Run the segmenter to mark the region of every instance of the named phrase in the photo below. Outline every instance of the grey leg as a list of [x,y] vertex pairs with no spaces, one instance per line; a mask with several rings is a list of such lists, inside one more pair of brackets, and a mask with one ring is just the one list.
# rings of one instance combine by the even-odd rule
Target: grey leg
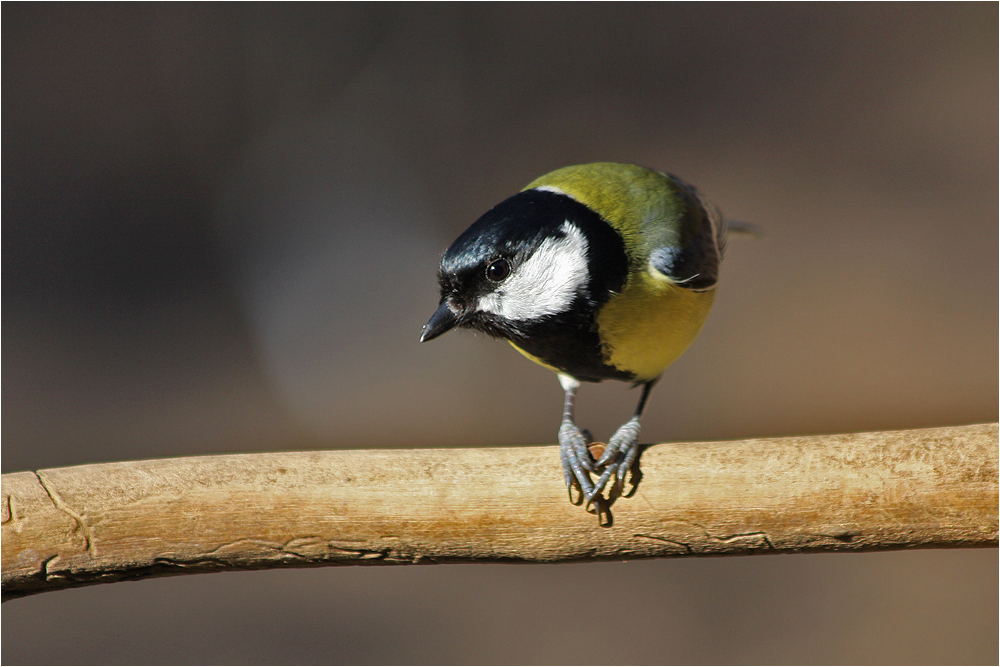
[[650,392],[658,378],[644,384],[640,399],[633,417],[619,428],[609,441],[604,453],[594,466],[602,473],[594,486],[592,495],[587,496],[588,501],[601,494],[610,479],[615,476],[615,483],[612,490],[612,496],[620,495],[624,486],[626,475],[635,461],[639,451],[638,440],[641,416]]
[[[587,435],[575,424],[574,415],[575,394],[579,386],[579,381],[565,375],[560,375],[559,378],[565,390],[563,417],[559,432],[560,456],[565,479],[570,495],[570,499],[573,504],[582,504],[584,499],[593,498],[594,490],[589,473],[595,470],[587,445],[588,441]],[[577,499],[572,498],[574,487],[580,492]]]

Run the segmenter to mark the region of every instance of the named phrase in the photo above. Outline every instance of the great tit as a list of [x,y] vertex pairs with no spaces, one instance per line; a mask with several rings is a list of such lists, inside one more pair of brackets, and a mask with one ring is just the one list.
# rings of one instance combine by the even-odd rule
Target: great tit
[[[594,505],[597,515],[623,492],[626,474],[636,462],[641,414],[650,392],[664,370],[693,342],[712,306],[726,239],[726,225],[719,211],[681,178],[633,165],[606,162],[564,167],[540,177],[516,194],[493,207],[461,234],[444,254],[439,267],[440,305],[422,330],[420,341],[429,341],[456,327],[474,329],[507,341],[529,359],[556,372],[565,391],[563,417],[558,436],[563,472],[572,503]],[[596,460],[589,448],[590,436],[574,422],[574,399],[581,382],[598,382],[612,378],[643,387],[634,416],[616,431]],[[602,494],[611,478],[615,480],[606,497]]]

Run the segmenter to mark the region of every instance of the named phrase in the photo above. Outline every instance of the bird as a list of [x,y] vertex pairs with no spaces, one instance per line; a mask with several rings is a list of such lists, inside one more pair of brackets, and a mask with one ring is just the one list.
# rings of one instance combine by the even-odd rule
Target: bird
[[[571,502],[601,516],[624,491],[627,472],[638,468],[640,420],[651,391],[663,373],[694,341],[712,307],[726,245],[727,225],[721,213],[692,186],[676,176],[632,164],[601,162],[563,167],[542,176],[484,213],[444,251],[438,271],[440,304],[421,331],[420,342],[427,342],[455,328],[476,330],[508,342],[528,359],[555,372],[564,390],[563,414],[558,436],[562,469]],[[623,381],[643,389],[632,417],[618,428],[601,451],[592,454],[590,432],[576,425],[574,402],[582,382]],[[634,494],[638,473],[634,470],[629,480]]]

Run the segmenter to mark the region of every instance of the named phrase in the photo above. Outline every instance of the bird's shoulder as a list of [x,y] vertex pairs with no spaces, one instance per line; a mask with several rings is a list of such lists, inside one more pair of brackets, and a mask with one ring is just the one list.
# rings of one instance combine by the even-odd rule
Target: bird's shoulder
[[539,189],[562,193],[580,202],[601,216],[623,239],[632,272],[648,271],[657,277],[687,289],[706,290],[716,285],[725,243],[725,224],[717,208],[702,197],[695,187],[675,176],[635,165],[603,162],[566,167],[547,174],[532,182],[526,189]]

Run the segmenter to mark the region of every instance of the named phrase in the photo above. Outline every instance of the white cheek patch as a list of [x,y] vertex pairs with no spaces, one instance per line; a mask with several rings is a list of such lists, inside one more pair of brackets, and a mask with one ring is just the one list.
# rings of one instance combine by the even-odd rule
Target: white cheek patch
[[578,228],[567,221],[560,229],[566,235],[560,238],[551,237],[544,240],[533,254],[512,273],[494,292],[479,298],[478,309],[509,320],[524,321],[568,311],[578,292],[588,281],[587,240]]

